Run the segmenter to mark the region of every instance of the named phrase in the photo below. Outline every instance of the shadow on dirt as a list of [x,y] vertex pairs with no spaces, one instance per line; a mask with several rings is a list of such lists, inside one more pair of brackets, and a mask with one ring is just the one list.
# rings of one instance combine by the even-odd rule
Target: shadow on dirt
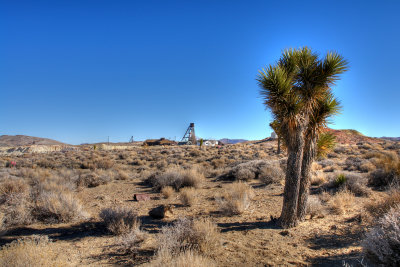
[[246,222],[238,223],[240,222],[230,223],[220,223],[216,224],[221,228],[222,233],[226,232],[235,231],[244,231],[256,229],[282,229],[277,225],[275,220],[271,220],[267,222],[263,221],[255,222]]
[[309,258],[310,266],[325,266],[329,267],[344,266],[353,266],[351,267],[367,266],[362,261],[360,256],[358,253],[352,252],[354,253],[347,254],[343,254],[328,256],[322,256],[314,258]]
[[84,238],[88,236],[94,237],[98,237],[107,235],[107,231],[103,224],[99,222],[84,222],[82,223],[73,225],[65,227],[50,227],[39,229],[28,227],[20,227],[9,231],[0,237],[0,245],[3,245],[21,237],[35,235],[47,235],[50,239],[55,240],[62,240],[73,241],[78,240]]

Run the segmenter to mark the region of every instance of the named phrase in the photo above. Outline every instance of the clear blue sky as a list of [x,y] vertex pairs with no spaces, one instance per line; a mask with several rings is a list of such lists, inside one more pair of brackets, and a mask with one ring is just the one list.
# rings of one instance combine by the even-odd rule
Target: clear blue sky
[[400,91],[398,78],[400,74],[400,1],[156,1],[103,1],[99,0],[85,1],[0,1],[0,134],[22,134],[52,138],[72,144],[103,141],[110,135],[110,141],[128,141],[132,134],[136,140],[164,137],[181,138],[190,122],[195,122],[198,136],[206,138],[235,138],[260,139],[270,135],[271,130],[268,126],[272,116],[264,109],[255,79],[259,69],[277,60],[283,48],[308,46],[322,53],[335,49],[350,62],[350,71],[345,74],[334,90],[344,106],[342,114],[334,120],[333,128],[340,129],[352,128],[371,136],[400,136]]

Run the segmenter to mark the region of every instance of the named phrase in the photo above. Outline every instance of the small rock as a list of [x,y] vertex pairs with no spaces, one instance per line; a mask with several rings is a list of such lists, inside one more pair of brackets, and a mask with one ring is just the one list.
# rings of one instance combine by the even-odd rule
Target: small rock
[[168,218],[172,216],[173,214],[173,210],[172,205],[161,205],[157,207],[150,210],[148,215],[155,219],[159,219]]
[[147,201],[151,199],[150,195],[146,194],[134,194],[134,200],[137,201]]

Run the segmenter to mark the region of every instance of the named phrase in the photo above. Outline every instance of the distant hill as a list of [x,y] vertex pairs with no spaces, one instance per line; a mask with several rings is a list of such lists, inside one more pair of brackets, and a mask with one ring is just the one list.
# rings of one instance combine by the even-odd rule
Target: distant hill
[[382,139],[392,141],[400,141],[400,137],[382,137],[379,139]]
[[234,144],[246,142],[249,140],[241,139],[233,139],[223,138],[225,139],[220,139],[219,141],[224,144]]
[[356,144],[360,142],[376,143],[381,142],[381,139],[377,138],[371,137],[366,136],[356,130],[351,129],[347,129],[337,130],[328,128],[325,130],[336,136],[336,140],[338,143],[345,144]]
[[22,135],[14,135],[16,136],[8,135],[3,135],[1,136],[0,137],[0,147],[12,147],[16,146],[37,145],[65,145],[64,143],[54,140],[46,138],[35,137]]

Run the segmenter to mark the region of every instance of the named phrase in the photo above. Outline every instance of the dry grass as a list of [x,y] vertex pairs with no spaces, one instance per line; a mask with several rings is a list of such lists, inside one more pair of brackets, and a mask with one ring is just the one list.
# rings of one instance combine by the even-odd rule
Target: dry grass
[[158,241],[159,246],[158,247],[156,258],[161,258],[168,261],[183,252],[189,249],[205,255],[212,255],[218,252],[220,245],[220,239],[218,229],[211,221],[204,219],[193,220],[186,218],[181,218],[172,225],[168,227],[163,227],[160,235]]
[[392,190],[394,191],[389,191],[385,197],[379,201],[371,201],[367,204],[365,206],[366,211],[371,215],[374,219],[383,217],[390,209],[400,205],[400,191],[396,190]]
[[311,180],[311,185],[321,185],[327,182],[325,174],[321,172],[317,172],[316,174],[312,175]]
[[325,212],[325,208],[322,204],[320,199],[317,197],[313,196],[309,196],[307,203],[307,214],[309,214],[311,218],[316,217],[324,216]]
[[217,204],[221,213],[229,216],[242,214],[246,210],[247,210],[254,195],[253,191],[251,187],[245,183],[240,182],[236,182],[226,186],[224,192],[221,196],[217,196],[216,199]]
[[186,206],[192,206],[197,203],[198,200],[197,193],[196,189],[192,188],[182,188],[180,191],[180,199],[183,205]]
[[340,215],[345,214],[350,211],[353,207],[355,199],[354,194],[347,190],[343,190],[332,196],[328,202],[328,204],[331,210],[334,214]]
[[168,199],[174,195],[175,191],[171,186],[166,186],[161,189],[161,194],[167,199]]
[[123,207],[118,207],[116,208],[107,208],[102,210],[99,215],[103,221],[106,227],[112,234],[117,235],[125,234],[139,228],[140,224],[137,217],[137,214],[131,209]]
[[119,239],[119,245],[121,249],[127,253],[135,255],[148,238],[148,233],[140,229],[140,224],[137,225],[137,226],[130,231],[121,235]]
[[400,185],[400,159],[398,155],[394,152],[387,152],[376,155],[377,157],[374,162],[377,169],[371,173],[368,181],[371,186],[380,187],[385,187],[396,186]]
[[70,266],[65,259],[61,257],[51,248],[51,244],[46,236],[38,236],[34,235],[30,237],[13,241],[13,242],[2,247],[0,251],[0,267],[33,267],[52,266],[56,267],[63,266]]
[[183,252],[172,258],[168,255],[164,255],[157,258],[152,262],[145,266],[158,267],[162,267],[166,266],[173,267],[213,267],[217,266],[215,262],[209,258],[192,251],[193,250],[187,250]]
[[87,218],[88,214],[84,211],[82,206],[80,202],[73,193],[67,191],[61,192],[52,192],[46,191],[41,193],[37,200],[36,204],[32,212],[35,218],[41,221],[46,222],[54,223],[55,222],[67,222],[78,221]]

